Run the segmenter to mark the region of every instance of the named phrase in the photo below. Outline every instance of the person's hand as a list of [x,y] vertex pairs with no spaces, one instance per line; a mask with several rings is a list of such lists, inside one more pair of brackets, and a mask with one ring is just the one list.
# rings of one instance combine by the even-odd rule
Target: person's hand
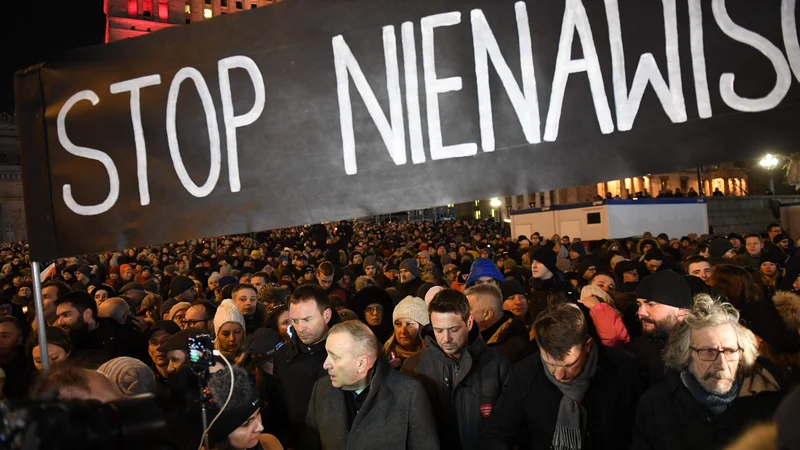
[[398,358],[396,358],[389,361],[389,364],[392,369],[399,369],[402,365],[402,360]]

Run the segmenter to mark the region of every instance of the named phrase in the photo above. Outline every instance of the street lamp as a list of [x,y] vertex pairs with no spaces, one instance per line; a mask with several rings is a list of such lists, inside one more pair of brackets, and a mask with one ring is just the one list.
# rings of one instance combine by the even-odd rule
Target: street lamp
[[495,218],[496,216],[496,210],[500,207],[502,206],[502,202],[497,198],[492,198],[490,201],[490,205],[492,208],[492,217]]
[[771,154],[767,154],[760,160],[759,165],[767,170],[769,174],[769,189],[773,196],[775,192],[773,176],[772,170],[778,165],[778,159]]

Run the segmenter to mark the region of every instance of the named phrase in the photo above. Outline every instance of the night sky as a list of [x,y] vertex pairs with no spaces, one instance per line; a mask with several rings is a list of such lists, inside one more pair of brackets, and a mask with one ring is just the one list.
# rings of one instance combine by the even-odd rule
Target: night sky
[[13,75],[15,71],[46,60],[55,55],[74,48],[103,43],[105,30],[105,17],[103,11],[103,0],[43,1],[22,0],[20,1],[4,2],[3,11],[0,15],[0,32],[2,53],[0,53],[0,112],[14,112],[13,82]]

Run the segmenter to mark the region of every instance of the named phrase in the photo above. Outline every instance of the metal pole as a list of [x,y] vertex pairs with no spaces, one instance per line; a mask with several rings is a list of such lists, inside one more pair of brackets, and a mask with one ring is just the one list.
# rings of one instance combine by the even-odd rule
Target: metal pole
[[702,167],[698,166],[697,169],[698,190],[698,196],[703,198],[704,194],[704,190],[702,178]]
[[769,170],[769,189],[771,194],[774,195],[775,195],[775,191],[773,175],[772,170]]
[[50,368],[47,343],[46,330],[48,325],[45,320],[42,293],[42,285],[39,262],[33,261],[31,265],[32,272],[34,301],[36,313],[37,328],[41,362],[43,367],[43,372],[47,373]]

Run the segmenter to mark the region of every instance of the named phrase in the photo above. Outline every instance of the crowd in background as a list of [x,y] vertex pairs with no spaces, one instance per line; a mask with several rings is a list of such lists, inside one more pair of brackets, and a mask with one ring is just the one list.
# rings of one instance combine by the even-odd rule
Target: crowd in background
[[[447,221],[415,223],[340,222],[230,237],[197,240],[60,259],[42,285],[46,329],[37,329],[27,247],[24,243],[4,243],[0,305],[0,394],[10,399],[56,393],[62,397],[114,401],[136,394],[154,393],[181,404],[198,383],[188,356],[191,339],[208,333],[217,352],[234,366],[233,381],[220,358],[213,367],[209,382],[212,410],[221,418],[210,431],[213,448],[416,448],[647,449],[800,448],[789,425],[799,404],[793,395],[778,406],[800,379],[800,260],[793,241],[776,223],[755,234],[671,236],[646,232],[639,238],[590,242],[567,236],[512,236],[507,225],[490,221]],[[50,372],[45,378],[38,333],[45,333]],[[187,417],[186,432],[200,439],[199,417]],[[237,387],[228,407],[223,408],[231,382]]]

